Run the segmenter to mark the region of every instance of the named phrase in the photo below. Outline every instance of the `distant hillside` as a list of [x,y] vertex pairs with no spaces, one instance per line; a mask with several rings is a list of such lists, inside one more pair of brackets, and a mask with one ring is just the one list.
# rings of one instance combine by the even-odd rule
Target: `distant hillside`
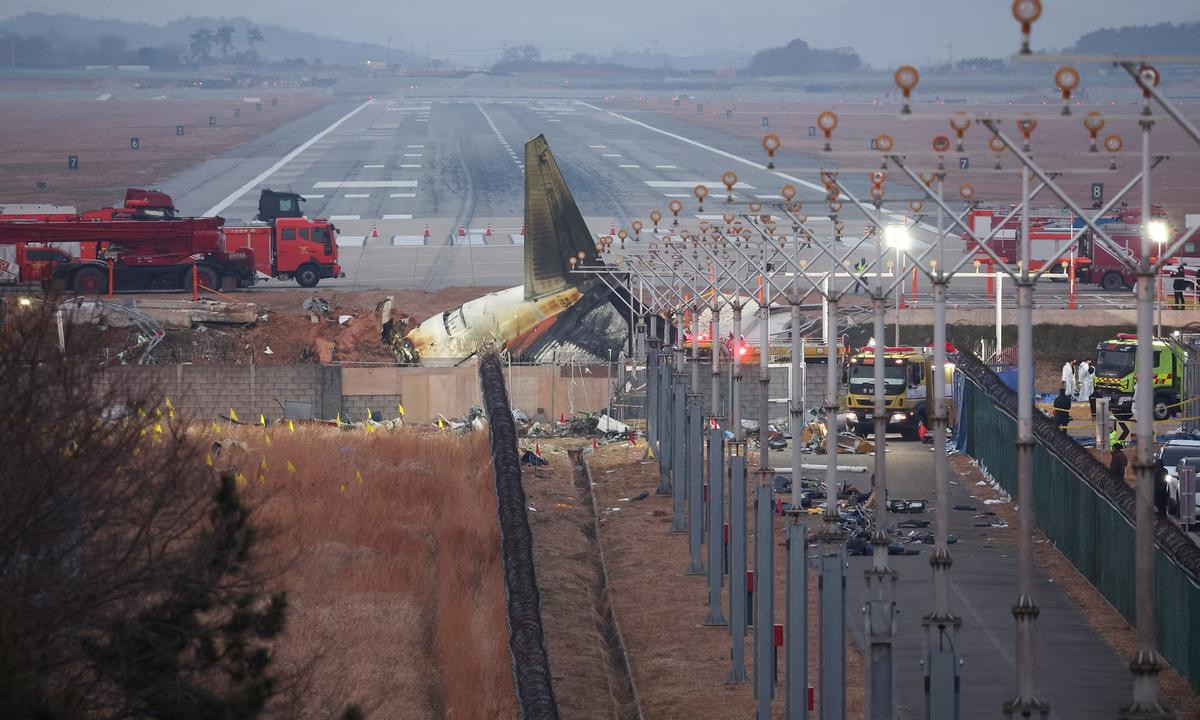
[[[5,45],[4,35],[16,35],[25,38],[43,38],[43,44],[71,44],[77,48],[99,46],[103,37],[111,52],[120,49],[119,39],[127,52],[135,54],[142,48],[170,48],[180,62],[212,62],[258,60],[271,62],[299,58],[311,64],[360,64],[368,60],[384,60],[388,53],[386,48],[377,44],[351,41],[289,29],[277,25],[256,23],[244,18],[185,17],[162,26],[118,20],[33,12],[0,21],[0,45]],[[392,50],[391,61],[403,65],[408,58],[405,54]],[[162,58],[172,53],[143,53],[147,57]],[[122,57],[124,62],[137,62],[136,58]],[[8,57],[0,58],[0,64],[7,64]],[[18,66],[37,66],[23,63],[18,60]],[[196,44],[199,31],[201,44]]]
[[1200,22],[1179,24],[1165,23],[1147,26],[1131,26],[1101,29],[1082,35],[1072,50],[1078,53],[1095,54],[1200,55]]
[[794,75],[813,72],[843,72],[856,70],[862,65],[861,60],[853,48],[840,48],[829,50],[813,48],[801,39],[794,39],[783,47],[767,48],[756,53],[742,73],[751,76],[765,76]]

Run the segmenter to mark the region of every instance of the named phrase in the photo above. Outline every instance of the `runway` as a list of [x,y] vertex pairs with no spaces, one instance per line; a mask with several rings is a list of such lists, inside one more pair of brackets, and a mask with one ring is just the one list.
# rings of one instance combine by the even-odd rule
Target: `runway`
[[[331,218],[340,230],[341,259],[348,278],[323,282],[335,286],[435,289],[448,286],[502,287],[521,283],[523,271],[522,243],[524,142],[544,132],[586,221],[597,236],[630,226],[636,218],[644,223],[643,239],[651,234],[650,211],[663,213],[662,230],[671,222],[670,201],[683,202],[681,220],[693,229],[702,218],[719,224],[722,212],[744,210],[747,201],[778,202],[783,184],[794,185],[815,230],[832,227],[817,179],[765,169],[765,153],[758,144],[718,129],[689,125],[670,112],[622,110],[596,98],[495,95],[485,82],[468,87],[426,88],[414,93],[342,99],[161,183],[184,214],[219,214],[234,223],[254,218],[259,188],[286,189],[305,195],[307,215]],[[873,241],[859,244],[869,224],[848,201],[841,217],[845,223],[843,244],[834,251],[852,261],[874,257]],[[781,150],[775,159],[780,167],[811,167],[830,164],[830,158]],[[931,216],[914,229],[917,255],[933,237]],[[869,181],[864,172],[842,178],[853,193],[866,198]],[[727,204],[721,174],[731,170],[738,174],[733,206]],[[814,249],[808,258],[810,272],[830,269],[833,260]],[[956,280],[950,292],[983,292],[982,279]],[[704,183],[711,193],[701,212],[691,188]],[[952,241],[947,261],[958,255],[961,241]],[[630,239],[628,252],[645,248]]]

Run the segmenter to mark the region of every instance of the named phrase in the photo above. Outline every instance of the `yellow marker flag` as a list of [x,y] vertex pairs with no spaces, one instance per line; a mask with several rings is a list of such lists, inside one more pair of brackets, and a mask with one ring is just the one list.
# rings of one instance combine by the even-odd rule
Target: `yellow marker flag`
[[358,484],[361,484],[363,482],[363,478],[360,471],[356,470],[355,475]]
[[295,432],[295,426],[293,421],[289,419],[288,424],[289,432]]
[[264,457],[261,462],[260,466],[262,470],[264,470],[268,469],[268,466],[267,459]]
[[247,480],[245,476],[239,471],[235,476],[235,482],[238,486],[242,486],[246,484]]
[[155,410],[155,416],[161,418],[163,414],[161,408],[156,407]]
[[235,409],[231,408],[230,411],[229,417],[233,422],[238,422],[238,416]]
[[153,431],[157,434],[162,434],[163,430],[161,423],[156,422],[153,427]]
[[339,488],[341,493],[344,494],[346,491],[346,485],[344,484],[339,484]]
[[265,433],[264,437],[265,439],[265,445],[269,446],[270,445],[272,441],[269,433]]
[[169,398],[170,397],[164,397],[164,403],[165,407],[169,410],[173,410],[173,406]]
[[266,480],[265,475],[260,471],[257,475],[256,481],[260,484],[265,484]]
[[221,428],[220,427],[215,421],[212,421],[212,429],[214,433],[219,433]]
[[138,417],[145,417],[146,415],[145,409],[139,406],[138,409]]
[[371,408],[367,408],[366,413],[366,420],[368,421],[372,420],[372,413],[370,409]]
[[264,415],[260,413],[260,418],[259,423],[262,427],[266,427],[267,424]]
[[402,405],[398,403],[397,406],[398,415],[403,416],[405,413],[404,409]]
[[443,427],[443,422],[441,418],[439,417],[437,421],[437,427],[440,429],[444,428]]
[[340,417],[340,412],[336,415],[335,422],[336,426],[340,428],[342,425],[342,421]]
[[369,422],[365,424],[365,426],[366,432],[370,433],[374,433],[375,432],[375,428],[373,424]]
[[296,469],[291,460],[287,461],[287,471],[290,473],[295,473]]
[[205,461],[205,465],[210,468],[213,467],[213,459],[211,453],[206,453]]

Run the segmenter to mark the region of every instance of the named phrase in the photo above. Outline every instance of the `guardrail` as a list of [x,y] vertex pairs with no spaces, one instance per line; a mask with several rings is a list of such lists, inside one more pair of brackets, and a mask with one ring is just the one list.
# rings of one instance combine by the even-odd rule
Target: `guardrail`
[[526,496],[523,489],[517,442],[517,432],[504,381],[504,367],[493,348],[481,353],[479,368],[481,390],[490,427],[492,456],[496,479],[497,504],[501,535],[501,555],[508,612],[509,642],[518,706],[522,717],[531,720],[558,720],[559,714],[554,693],[540,610],[540,599],[533,556],[532,533],[528,520]]
[[[1120,614],[1133,623],[1136,607],[1134,489],[1108,472],[1106,467],[1039,412],[1034,413],[1033,509],[1040,529]],[[1165,518],[1155,519],[1155,596],[1157,604],[1157,646],[1163,657],[1186,678],[1194,689],[1200,690],[1200,549],[1185,532]],[[958,449],[981,462],[1004,490],[1015,496],[1017,483],[1015,450],[1017,397],[987,366],[971,353],[961,352],[957,356],[955,437]]]

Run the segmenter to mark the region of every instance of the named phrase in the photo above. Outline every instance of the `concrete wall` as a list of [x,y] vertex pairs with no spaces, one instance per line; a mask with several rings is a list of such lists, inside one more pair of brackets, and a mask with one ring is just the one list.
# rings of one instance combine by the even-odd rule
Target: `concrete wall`
[[[282,416],[281,404],[290,401],[310,404],[315,418],[332,419],[340,413],[343,419],[365,420],[368,410],[383,412],[384,417],[395,417],[399,403],[404,405],[406,421],[419,423],[430,422],[440,414],[450,418],[463,415],[470,406],[483,404],[475,365],[451,368],[349,367],[309,364],[287,365],[182,365],[126,366],[107,369],[97,381],[144,389],[151,388],[169,399],[179,412],[199,420],[213,419],[234,409],[242,421],[256,421],[260,413],[269,419]],[[506,373],[513,405],[533,415],[541,407],[549,416],[601,409],[607,403],[605,365],[581,367],[514,367]]]

